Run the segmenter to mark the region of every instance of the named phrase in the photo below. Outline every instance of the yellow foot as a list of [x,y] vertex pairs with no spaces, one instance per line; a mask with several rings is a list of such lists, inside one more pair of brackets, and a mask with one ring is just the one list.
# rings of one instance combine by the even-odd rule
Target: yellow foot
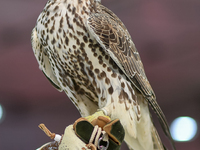
[[101,110],[97,112],[90,116],[85,117],[93,126],[97,125],[102,128],[108,123],[111,121],[110,117],[105,115],[103,111]]

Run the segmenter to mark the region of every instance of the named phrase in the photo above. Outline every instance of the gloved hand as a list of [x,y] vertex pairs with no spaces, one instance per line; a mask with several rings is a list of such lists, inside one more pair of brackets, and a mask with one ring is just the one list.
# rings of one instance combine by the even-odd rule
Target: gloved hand
[[67,150],[65,149],[74,150],[119,150],[121,146],[122,140],[123,142],[125,132],[118,118],[112,121],[107,117],[101,116],[99,116],[99,117],[91,119],[81,118],[75,121],[75,123],[66,127],[65,131],[63,136],[60,136],[54,133],[52,133],[43,125],[45,124],[40,124],[39,127],[50,137],[55,140],[54,142],[50,142],[37,149],[38,150]]

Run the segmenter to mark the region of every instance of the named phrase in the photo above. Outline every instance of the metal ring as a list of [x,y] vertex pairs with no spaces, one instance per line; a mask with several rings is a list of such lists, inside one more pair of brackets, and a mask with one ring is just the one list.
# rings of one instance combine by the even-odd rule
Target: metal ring
[[103,142],[107,142],[107,143],[106,147],[102,145],[100,145],[100,141],[101,142],[103,138],[101,136],[98,141],[98,146],[97,146],[99,150],[107,150],[109,145],[109,141],[105,141]]

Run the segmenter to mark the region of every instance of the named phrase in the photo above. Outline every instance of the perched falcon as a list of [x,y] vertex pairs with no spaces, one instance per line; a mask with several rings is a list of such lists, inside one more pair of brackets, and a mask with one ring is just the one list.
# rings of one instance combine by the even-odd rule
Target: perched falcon
[[131,149],[138,150],[160,150],[164,149],[163,145],[152,122],[149,111],[148,104],[151,106],[157,115],[163,129],[165,133],[170,139],[174,149],[175,149],[169,130],[168,124],[164,115],[156,100],[155,95],[147,78],[138,52],[126,28],[119,18],[110,10],[101,4],[99,0],[49,0],[44,9],[39,16],[35,27],[32,32],[32,47],[40,68],[53,85],[60,91],[64,91],[80,112],[82,116],[86,116],[91,115],[99,109],[106,110],[111,119],[119,118],[125,130],[125,140]]

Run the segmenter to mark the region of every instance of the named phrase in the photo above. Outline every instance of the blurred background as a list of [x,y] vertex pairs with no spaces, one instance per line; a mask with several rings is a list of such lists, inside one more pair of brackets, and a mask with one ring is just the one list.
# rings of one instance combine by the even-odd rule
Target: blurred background
[[[175,139],[183,142],[176,142],[176,146],[178,150],[199,150],[200,145],[199,130],[199,123],[200,117],[199,113],[200,105],[200,27],[200,0],[170,0],[166,1],[148,0],[102,0],[102,3],[114,12],[124,23],[128,29],[139,52],[143,62],[147,76],[156,94],[158,103],[159,103],[170,125],[177,118],[181,116],[187,116],[194,119],[193,124],[185,118],[181,119],[181,125],[175,123],[171,128]],[[18,0],[1,0],[0,3],[0,150],[10,150],[17,149],[22,150],[35,149],[47,142],[51,140],[37,127],[39,123],[44,123],[51,131],[62,134],[66,126],[73,123],[76,119],[80,117],[79,113],[64,93],[61,93],[54,89],[38,67],[36,60],[32,51],[30,39],[31,31],[35,24],[38,16],[45,4],[47,0],[36,0],[32,1]],[[160,126],[154,114],[153,113],[154,122],[165,145],[171,149],[169,142],[164,135]],[[176,132],[179,132],[180,137],[176,137]],[[127,150],[125,144],[122,149]]]

